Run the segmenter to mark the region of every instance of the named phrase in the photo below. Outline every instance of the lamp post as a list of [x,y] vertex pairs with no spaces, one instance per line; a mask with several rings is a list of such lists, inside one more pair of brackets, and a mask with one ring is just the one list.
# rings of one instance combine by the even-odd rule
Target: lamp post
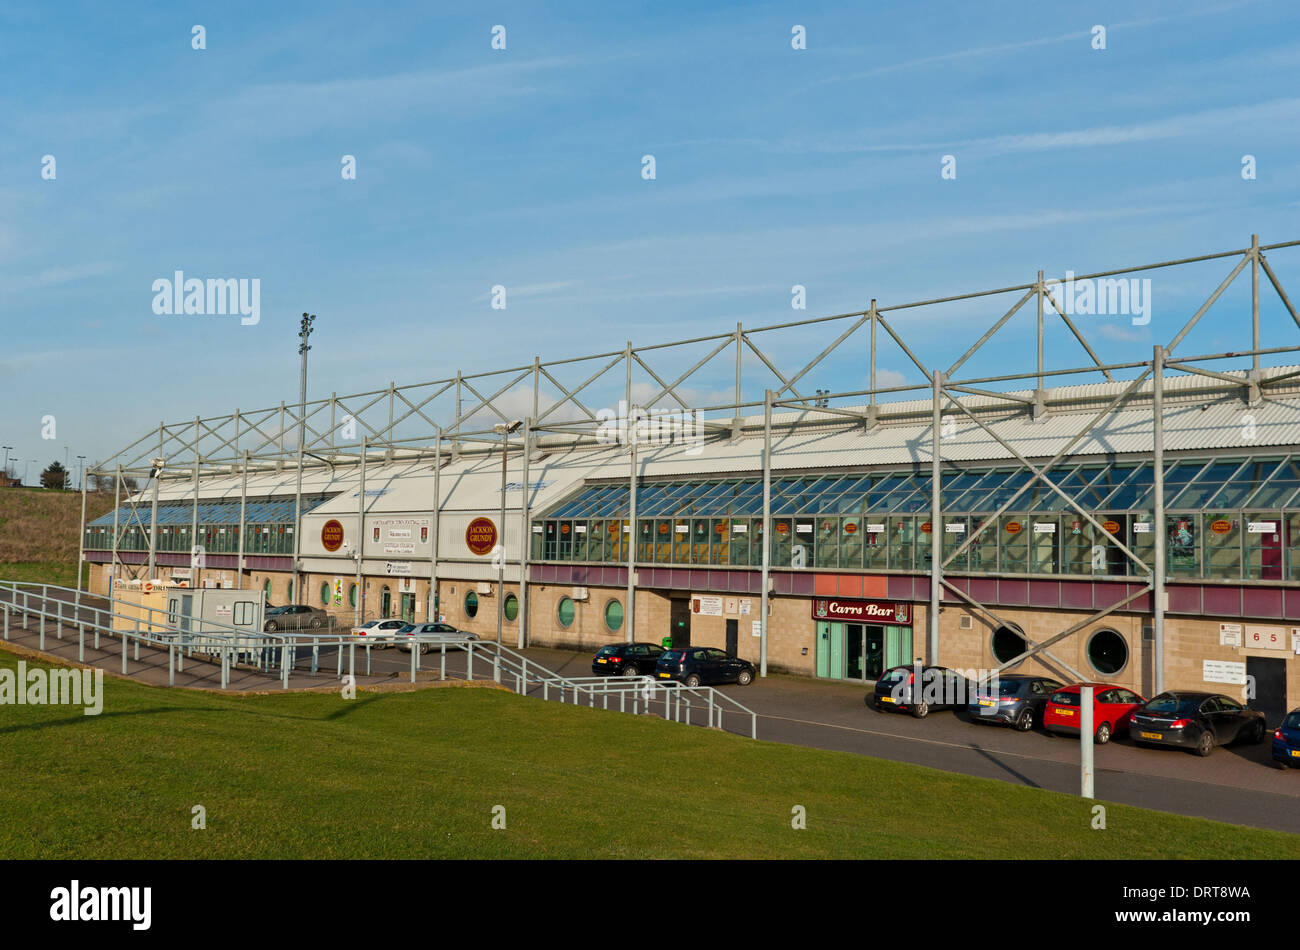
[[8,445],[2,447],[4,450],[4,464],[3,468],[0,472],[4,475],[7,480],[8,476],[8,456],[13,447]]
[[84,480],[84,463],[85,455],[78,455],[77,457],[79,461],[79,467],[78,490],[84,490],[85,481]]
[[493,431],[503,436],[502,450],[501,489],[498,548],[494,553],[497,563],[498,582],[497,599],[497,642],[499,647],[502,641],[504,598],[505,523],[508,441],[509,435],[517,430],[522,424],[522,420],[515,420],[508,423],[497,423]]
[[[297,451],[296,480],[294,516],[293,574],[293,589],[297,595],[299,603],[306,603],[307,599],[302,596],[300,581],[302,473],[306,424],[305,419],[306,388],[307,380],[307,353],[311,348],[308,342],[316,316],[304,312],[301,319],[299,336],[301,340],[299,351],[302,358],[300,384],[299,429]],[[359,531],[364,526],[359,525]]]
[[68,470],[69,466],[69,447],[65,445],[65,459],[62,490],[68,490],[69,474]]

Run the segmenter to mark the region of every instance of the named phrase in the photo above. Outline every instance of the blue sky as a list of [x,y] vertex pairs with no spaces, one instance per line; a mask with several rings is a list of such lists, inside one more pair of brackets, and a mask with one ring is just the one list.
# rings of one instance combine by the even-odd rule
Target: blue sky
[[[332,4],[7,4],[1,9],[0,320],[1,436],[17,458],[106,457],[158,423],[297,400],[297,316],[318,313],[308,396],[325,396],[579,355],[830,314],[1028,282],[1041,267],[1051,276],[1164,260],[1300,237],[1300,8],[1288,1],[910,4],[887,10],[845,3],[745,4]],[[1105,360],[1148,359],[1232,268],[1222,261],[1153,274],[1151,324],[1094,316],[1084,329]],[[261,323],[249,327],[230,315],[155,315],[152,284],[179,269],[189,277],[261,280]],[[893,315],[895,327],[927,359],[946,366],[1014,301],[1000,298]],[[1179,350],[1185,354],[1249,346],[1248,282],[1241,280]],[[980,374],[1027,369],[1033,362],[1032,305],[965,369]],[[864,361],[845,352],[807,378],[807,388],[863,389]],[[770,338],[789,371],[835,336],[804,330]],[[1266,292],[1265,345],[1300,344],[1300,333]],[[729,356],[691,385],[700,399],[726,390],[735,366]],[[1285,286],[1300,300],[1300,248],[1270,256]],[[1057,324],[1048,336],[1049,359],[1076,366],[1086,359]],[[900,352],[881,347],[882,380],[920,382]],[[687,353],[663,353],[655,371],[671,379],[688,366]],[[748,358],[746,398],[759,398],[769,378]],[[621,373],[592,393],[597,407],[619,396]],[[807,287],[807,311],[791,310],[792,285]],[[491,309],[490,289],[506,286],[508,309]],[[356,156],[356,180],[341,179],[342,155]],[[956,156],[956,179],[940,178],[942,155]],[[1092,49],[1092,25],[1106,25],[1106,50]],[[191,49],[192,25],[206,27],[206,50]],[[42,416],[55,415],[57,438],[41,440]],[[791,49],[793,25],[806,27],[807,49]],[[642,155],[655,155],[656,179],[642,179]],[[506,27],[506,50],[490,48],[495,24]],[[1256,156],[1257,179],[1242,180],[1245,154]],[[44,155],[56,157],[56,179],[41,178]]]

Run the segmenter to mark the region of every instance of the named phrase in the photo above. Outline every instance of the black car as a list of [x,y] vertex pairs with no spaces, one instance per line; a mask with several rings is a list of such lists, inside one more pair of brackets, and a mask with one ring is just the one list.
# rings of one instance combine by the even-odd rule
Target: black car
[[607,674],[627,676],[646,675],[654,675],[659,660],[665,651],[661,646],[649,643],[619,643],[602,646],[593,657],[592,670],[594,674]]
[[978,687],[972,694],[967,706],[972,722],[1011,725],[1019,731],[1029,731],[1041,718],[1046,704],[1053,693],[1062,688],[1063,684],[1051,678],[1029,674],[1008,674],[999,676]]
[[733,682],[743,686],[751,684],[755,675],[753,663],[729,655],[721,649],[700,647],[666,649],[658,661],[655,672],[657,679],[677,680],[688,686],[694,686]]
[[1273,735],[1272,750],[1272,758],[1279,768],[1300,767],[1300,709],[1296,709],[1287,714]]
[[[916,718],[925,718],[931,711],[956,708],[966,705],[970,697],[975,694],[975,686],[964,677],[950,669],[937,666],[899,666],[884,671],[875,684],[874,691],[866,697],[866,703],[878,711],[892,708],[909,712]],[[920,673],[920,686],[916,683]]]
[[1189,749],[1202,756],[1209,756],[1216,745],[1224,745],[1242,739],[1255,743],[1261,743],[1267,734],[1264,713],[1244,707],[1241,703],[1227,696],[1205,692],[1165,691],[1134,711],[1130,725],[1130,736],[1138,746],[1165,745]]

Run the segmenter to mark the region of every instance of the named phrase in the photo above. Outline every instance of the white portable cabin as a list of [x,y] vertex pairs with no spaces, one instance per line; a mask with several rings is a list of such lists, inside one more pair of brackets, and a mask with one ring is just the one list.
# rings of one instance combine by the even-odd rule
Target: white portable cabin
[[194,648],[203,651],[207,645],[214,651],[219,645],[230,645],[231,640],[235,640],[241,652],[254,650],[262,644],[261,638],[254,636],[244,638],[239,636],[239,631],[247,631],[252,634],[261,634],[266,603],[264,592],[259,589],[239,589],[168,587],[165,592],[168,619],[182,635],[189,637],[199,634],[202,638]]

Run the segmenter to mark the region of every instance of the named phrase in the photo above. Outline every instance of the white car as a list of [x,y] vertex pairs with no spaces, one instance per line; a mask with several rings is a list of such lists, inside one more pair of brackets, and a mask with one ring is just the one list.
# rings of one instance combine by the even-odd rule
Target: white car
[[[449,624],[441,622],[432,622],[419,624],[408,624],[400,630],[398,634],[404,634],[409,638],[416,635],[426,636],[433,635],[458,640],[479,640],[477,635],[460,630]],[[435,642],[420,642],[419,647],[422,655],[427,653],[439,645]],[[399,649],[405,652],[411,652],[411,641],[407,638],[406,642],[399,643]]]
[[389,648],[395,645],[393,638],[397,631],[407,624],[402,619],[385,619],[383,620],[373,620],[351,629],[352,635],[361,638],[370,637],[374,642],[373,647],[377,649]]

